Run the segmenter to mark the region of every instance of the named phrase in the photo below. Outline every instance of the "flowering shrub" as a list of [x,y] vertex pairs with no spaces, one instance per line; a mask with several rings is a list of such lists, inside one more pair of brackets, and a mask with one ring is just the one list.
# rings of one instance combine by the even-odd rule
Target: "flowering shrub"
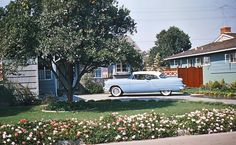
[[0,144],[56,144],[56,142],[64,140],[75,141],[81,140],[86,143],[92,143],[92,144],[118,141],[139,140],[175,136],[189,134],[198,134],[213,133],[231,131],[236,131],[236,110],[229,108],[226,109],[215,109],[211,110],[205,109],[189,113],[183,115],[166,117],[166,116],[158,114],[154,112],[128,116],[123,116],[113,113],[108,116],[102,117],[98,120],[91,121],[80,121],[76,119],[66,120],[60,120],[40,121],[30,122],[23,118],[17,125],[0,125]]

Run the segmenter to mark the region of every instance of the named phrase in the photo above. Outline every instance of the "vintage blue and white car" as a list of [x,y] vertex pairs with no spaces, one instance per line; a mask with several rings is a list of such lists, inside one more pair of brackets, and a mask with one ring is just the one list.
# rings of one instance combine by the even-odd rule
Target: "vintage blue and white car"
[[159,72],[151,71],[140,71],[138,72],[133,72],[131,76],[127,79],[112,79],[105,81],[104,91],[106,92],[110,92],[112,96],[116,96],[114,97],[120,96],[124,93],[150,93],[161,92],[162,95],[166,96],[171,95],[172,91],[178,91],[183,90],[185,86],[182,81],[182,78],[166,77],[163,73]]

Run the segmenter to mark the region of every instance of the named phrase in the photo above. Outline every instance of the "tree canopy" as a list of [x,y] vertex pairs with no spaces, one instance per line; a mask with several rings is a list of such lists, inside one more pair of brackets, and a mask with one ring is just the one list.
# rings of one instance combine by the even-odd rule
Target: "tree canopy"
[[167,30],[163,30],[158,34],[156,36],[155,46],[152,48],[151,48],[149,56],[149,65],[153,65],[155,59],[154,59],[156,56],[159,52],[162,63],[163,66],[164,64],[163,59],[174,54],[179,53],[183,51],[185,51],[191,48],[191,45],[190,38],[188,35],[178,28],[174,26],[172,26]]
[[[11,63],[21,64],[26,64],[29,58],[39,58],[42,63],[53,71],[55,76],[58,78],[67,93],[68,100],[72,101],[73,93],[78,86],[81,78],[85,73],[90,72],[94,69],[100,66],[106,66],[112,63],[119,62],[123,62],[130,63],[134,67],[140,65],[142,60],[138,52],[134,50],[132,44],[128,43],[125,38],[127,33],[134,33],[136,29],[134,20],[129,15],[130,11],[123,7],[119,7],[116,0],[45,0],[17,0],[12,2],[4,9],[0,9],[1,22],[0,35],[0,52],[3,58],[3,59],[12,60]],[[73,70],[79,66],[79,71],[77,71],[77,77],[75,80]],[[57,68],[57,70],[54,69],[54,64]]]

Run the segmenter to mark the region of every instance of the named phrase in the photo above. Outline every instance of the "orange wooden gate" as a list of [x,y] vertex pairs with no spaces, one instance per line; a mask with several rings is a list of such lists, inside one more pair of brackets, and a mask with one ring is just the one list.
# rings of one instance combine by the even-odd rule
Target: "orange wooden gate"
[[189,68],[178,68],[178,77],[183,79],[183,83],[186,85],[188,86],[186,87],[199,87],[203,85],[203,73],[202,68],[191,67]]

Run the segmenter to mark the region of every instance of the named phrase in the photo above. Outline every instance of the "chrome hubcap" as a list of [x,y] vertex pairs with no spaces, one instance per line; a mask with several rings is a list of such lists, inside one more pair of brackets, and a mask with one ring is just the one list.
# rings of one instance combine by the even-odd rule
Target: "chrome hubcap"
[[119,96],[121,92],[120,88],[116,87],[112,88],[112,94],[115,96]]

